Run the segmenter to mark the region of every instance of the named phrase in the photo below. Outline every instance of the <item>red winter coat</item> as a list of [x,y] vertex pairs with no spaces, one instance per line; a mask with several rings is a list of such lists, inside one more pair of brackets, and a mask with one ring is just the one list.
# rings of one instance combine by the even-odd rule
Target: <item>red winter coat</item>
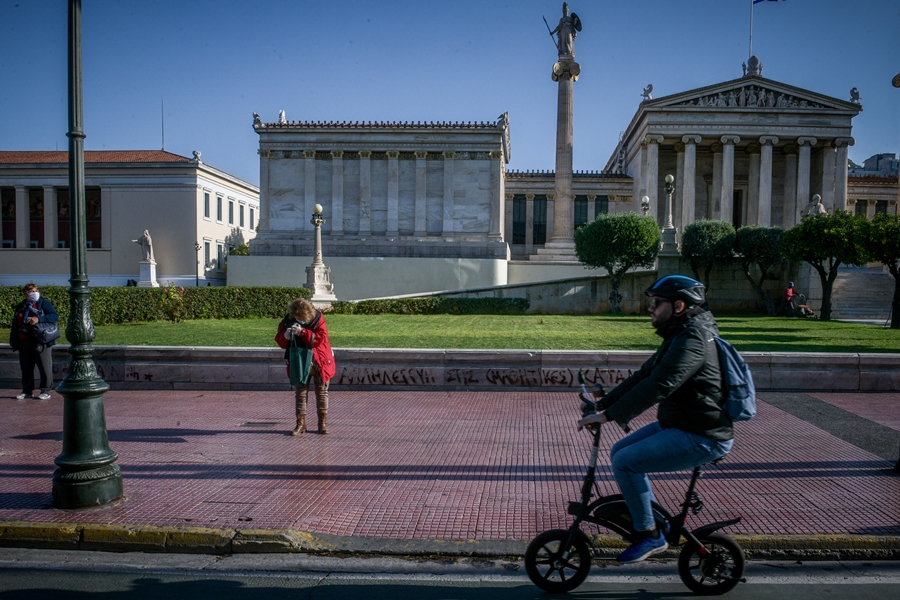
[[[320,374],[323,381],[328,381],[335,375],[336,369],[333,352],[330,343],[325,320],[323,314],[317,310],[316,315],[310,323],[303,326],[301,333],[297,336],[299,344],[305,347],[309,347],[311,338],[313,341],[313,362]],[[288,349],[290,345],[290,338],[284,335],[285,331],[299,321],[288,315],[279,324],[275,340],[279,347],[285,349],[284,359],[288,359]]]

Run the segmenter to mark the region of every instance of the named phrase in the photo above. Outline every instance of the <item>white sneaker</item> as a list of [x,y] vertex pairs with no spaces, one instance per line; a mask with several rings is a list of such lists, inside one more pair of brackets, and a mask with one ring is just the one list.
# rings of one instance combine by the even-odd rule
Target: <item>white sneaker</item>
[[47,392],[42,392],[38,397],[38,399],[43,400],[47,400],[51,398],[51,395]]
[[26,399],[29,395],[29,394],[23,392],[23,393],[18,394],[16,397],[17,400],[22,400]]

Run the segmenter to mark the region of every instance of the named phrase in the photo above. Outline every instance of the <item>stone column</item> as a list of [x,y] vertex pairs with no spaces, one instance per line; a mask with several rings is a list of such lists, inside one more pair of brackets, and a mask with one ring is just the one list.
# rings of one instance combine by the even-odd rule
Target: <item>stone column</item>
[[835,168],[835,154],[833,144],[823,148],[823,160],[822,189],[821,193],[822,199],[822,204],[830,214],[834,214],[835,205],[834,200]]
[[514,214],[514,201],[515,195],[510,193],[505,193],[504,236],[508,241],[511,248],[513,241],[513,230],[514,226],[513,222]]
[[44,211],[43,215],[44,223],[44,248],[57,248],[58,232],[57,194],[55,186],[43,186],[44,194]]
[[789,229],[795,225],[801,208],[796,206],[797,166],[797,146],[790,144],[783,148],[783,152],[785,161],[785,168],[783,202],[781,225],[782,228]]
[[856,143],[853,138],[838,138],[834,140],[833,145],[836,150],[835,186],[834,205],[836,208],[841,207],[846,207],[847,195],[847,183],[849,167],[848,164],[848,148]]
[[596,219],[596,195],[587,195],[586,197],[588,202],[587,209],[587,222],[589,223]]
[[695,216],[696,200],[695,196],[696,176],[696,145],[700,143],[702,139],[700,135],[686,135],[682,137],[682,141],[685,145],[682,188],[683,205],[682,208],[682,227],[685,228],[695,221]]
[[332,163],[332,217],[331,234],[343,234],[343,150],[331,151]]
[[664,221],[665,215],[659,218],[659,198],[658,194],[659,182],[659,157],[658,159],[659,146],[663,141],[663,136],[659,135],[647,135],[642,143],[647,148],[646,194],[650,200],[650,215],[654,217],[659,222]]
[[426,237],[427,177],[427,171],[426,167],[427,151],[417,150],[415,153],[416,159],[415,192],[414,217],[414,231],[413,235],[417,237]]
[[359,152],[360,160],[360,194],[359,217],[359,235],[366,237],[371,236],[371,151],[367,150],[363,150]]
[[[269,232],[270,224],[269,172],[270,161],[269,158],[270,151],[260,149],[258,153],[260,157],[260,180],[259,213],[258,217],[259,221],[259,228],[260,232]],[[210,193],[210,203],[214,201],[215,195]],[[210,210],[215,210],[211,203]]]
[[683,216],[681,207],[683,207],[683,190],[684,172],[685,144],[679,140],[673,147],[676,153],[675,192],[673,196],[673,213],[674,225],[678,233],[678,241],[680,244],[680,237],[683,230],[683,226],[682,222]]
[[534,249],[534,202],[535,194],[526,194],[526,217],[525,240],[525,251],[527,255],[532,254]]
[[798,223],[800,218],[800,213],[810,200],[810,190],[811,146],[814,146],[817,142],[816,138],[810,137],[800,137],[797,141],[799,152],[797,168],[797,192],[794,206],[793,223]]
[[749,154],[748,188],[747,209],[747,223],[751,225],[759,225],[759,187],[760,165],[760,146],[755,143],[750,143],[745,151]]
[[554,207],[555,199],[553,194],[547,194],[546,199],[547,203],[545,216],[546,220],[545,227],[545,231],[548,232],[545,236],[546,240],[544,245],[546,246],[546,241],[549,241],[549,232],[552,232],[555,218]]
[[391,150],[386,152],[388,159],[388,186],[387,209],[387,226],[386,237],[395,237],[399,236],[398,214],[399,206],[399,151]]
[[[721,209],[722,219],[733,223],[734,169],[734,155],[735,145],[740,142],[740,137],[735,135],[724,135],[719,139],[723,145],[722,166],[721,201],[722,211]],[[737,220],[740,224],[740,214]]]
[[721,196],[722,186],[722,178],[723,158],[722,151],[723,147],[722,143],[718,141],[714,141],[710,147],[710,151],[713,155],[713,168],[710,203],[707,208],[707,218],[712,219],[726,219],[723,215],[722,208],[723,201]]
[[[313,150],[303,150],[304,162],[304,215],[313,215],[316,203],[316,152]],[[311,229],[316,229],[312,226]]]
[[443,185],[442,220],[442,233],[446,235],[454,233],[454,210],[453,187],[454,172],[456,152],[452,151],[443,151],[444,162]]
[[553,65],[552,79],[558,83],[556,156],[553,222],[552,234],[544,248],[554,250],[554,258],[564,260],[568,257],[575,261],[573,233],[574,229],[573,216],[572,178],[573,144],[573,100],[574,84],[580,72],[580,65],[573,60],[562,59]]
[[772,191],[772,166],[773,146],[778,143],[778,138],[774,136],[763,136],[759,138],[761,148],[759,186],[758,215],[758,225],[766,227],[771,227]]
[[505,195],[504,168],[503,155],[502,151],[496,150],[488,152],[492,163],[490,174],[490,216],[488,234],[488,240],[503,241],[502,231],[502,227],[504,212],[503,199]]
[[27,188],[23,186],[15,186],[16,202],[16,248],[30,248],[30,214]]
[[869,199],[867,201],[866,214],[866,218],[871,221],[874,217],[876,213],[877,200]]

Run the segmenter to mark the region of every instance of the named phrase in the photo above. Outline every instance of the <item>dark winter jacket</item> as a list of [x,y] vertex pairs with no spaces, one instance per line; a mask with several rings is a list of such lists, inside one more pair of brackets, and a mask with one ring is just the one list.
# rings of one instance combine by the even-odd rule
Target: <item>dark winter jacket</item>
[[[304,324],[298,340],[299,344],[308,348],[312,341],[313,357],[313,363],[318,370],[323,381],[328,381],[335,375],[336,367],[324,317],[321,312],[317,310],[316,315],[309,324]],[[290,340],[284,337],[284,332],[295,324],[300,322],[287,314],[279,324],[275,340],[280,347],[285,349],[284,358],[288,360]]]
[[[33,326],[24,323],[26,319],[25,313],[31,303],[26,300],[24,300],[15,308],[10,331],[9,343],[11,347],[12,351],[17,351],[22,344],[38,345],[32,334]],[[58,323],[59,317],[57,311],[51,302],[42,297],[37,300],[35,308],[38,312],[39,322]],[[56,342],[54,341],[46,345],[53,346]]]
[[728,440],[733,438],[732,420],[720,406],[723,398],[723,381],[714,336],[719,333],[713,316],[709,311],[699,308],[692,308],[683,316],[674,318],[664,330],[658,332],[665,340],[654,355],[636,372],[605,396],[601,402],[609,418],[625,427],[631,420],[658,403],[657,418],[662,428],[675,428],[717,440]]

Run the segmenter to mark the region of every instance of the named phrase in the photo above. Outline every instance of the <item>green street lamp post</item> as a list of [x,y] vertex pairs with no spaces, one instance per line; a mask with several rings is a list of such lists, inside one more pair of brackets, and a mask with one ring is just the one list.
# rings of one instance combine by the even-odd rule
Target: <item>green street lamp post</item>
[[92,357],[95,332],[90,313],[90,292],[86,270],[86,227],[81,52],[81,0],[68,0],[68,116],[69,121],[68,144],[70,212],[70,312],[66,327],[70,358],[67,374],[56,390],[64,397],[63,438],[62,453],[54,460],[58,467],[53,476],[52,498],[54,508],[72,509],[102,506],[123,497],[123,484],[119,466],[115,464],[118,454],[109,448],[102,395],[110,388],[99,375]]

